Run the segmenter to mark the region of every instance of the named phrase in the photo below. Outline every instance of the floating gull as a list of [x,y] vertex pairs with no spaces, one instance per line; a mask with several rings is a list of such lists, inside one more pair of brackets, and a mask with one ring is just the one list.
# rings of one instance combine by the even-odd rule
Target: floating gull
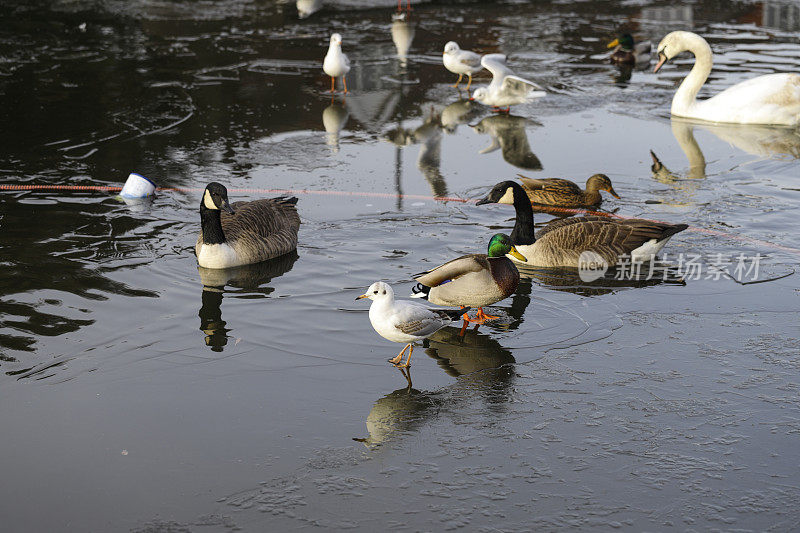
[[516,76],[506,64],[506,56],[502,54],[490,54],[482,57],[480,64],[493,74],[493,80],[489,86],[477,89],[473,94],[473,98],[484,105],[490,105],[496,108],[506,107],[505,112],[509,111],[510,105],[520,104],[547,95],[542,88],[534,82]]
[[[388,284],[379,281],[372,284],[365,294],[359,296],[355,299],[370,298],[372,302],[369,313],[370,322],[377,333],[386,339],[395,342],[408,343],[396,357],[388,361],[399,368],[409,368],[413,349],[413,343],[424,339],[458,319],[470,309],[450,310],[435,310],[409,301],[395,300],[393,290]],[[406,362],[401,364],[403,356],[407,349],[409,350]]]

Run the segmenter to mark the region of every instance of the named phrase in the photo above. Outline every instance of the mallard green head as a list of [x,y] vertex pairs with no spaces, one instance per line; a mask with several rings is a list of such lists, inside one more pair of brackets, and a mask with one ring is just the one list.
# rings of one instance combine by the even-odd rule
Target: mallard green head
[[523,255],[519,253],[513,245],[510,236],[499,233],[493,236],[490,241],[488,247],[488,257],[503,257],[508,253],[520,261],[527,262],[527,260]]
[[616,39],[607,45],[609,49],[620,45],[622,50],[632,50],[634,46],[634,40],[633,36],[629,33],[623,33]]

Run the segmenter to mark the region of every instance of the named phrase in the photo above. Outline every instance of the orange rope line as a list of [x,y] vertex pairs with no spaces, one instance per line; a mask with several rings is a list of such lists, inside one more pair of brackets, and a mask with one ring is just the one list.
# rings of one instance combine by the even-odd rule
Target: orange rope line
[[[330,191],[298,189],[227,188],[229,192],[237,193],[260,194],[294,194],[365,197],[393,199],[399,198],[408,199],[466,203],[473,203],[477,200],[457,197],[433,196],[406,194],[348,191]],[[120,192],[123,188],[119,186],[89,185],[64,185],[0,184],[0,190],[16,191],[33,190],[64,190],[83,191]],[[724,237],[742,242],[763,246],[795,254],[800,255],[800,249],[786,246],[755,238],[727,233],[722,231],[690,226],[689,231]],[[547,206],[545,213],[583,214],[622,219],[630,219],[636,217],[627,217],[611,213],[584,209],[553,207]],[[156,191],[165,192],[202,192],[205,188],[158,187]]]

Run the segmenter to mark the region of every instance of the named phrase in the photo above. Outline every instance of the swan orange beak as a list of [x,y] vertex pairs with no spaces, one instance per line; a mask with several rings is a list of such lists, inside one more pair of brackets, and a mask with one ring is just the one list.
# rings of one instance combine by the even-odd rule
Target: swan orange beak
[[607,48],[611,48],[615,47],[619,45],[619,39],[615,39],[607,45]]
[[660,69],[667,61],[668,60],[666,56],[662,53],[660,53],[659,56],[659,60],[655,67],[653,71],[655,73],[657,73]]

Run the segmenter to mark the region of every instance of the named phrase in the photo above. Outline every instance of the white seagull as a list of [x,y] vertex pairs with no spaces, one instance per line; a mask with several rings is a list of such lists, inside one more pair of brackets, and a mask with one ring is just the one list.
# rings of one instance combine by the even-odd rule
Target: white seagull
[[350,71],[350,62],[347,56],[341,50],[342,38],[340,34],[335,33],[331,35],[329,48],[323,63],[323,69],[326,74],[331,77],[331,93],[335,92],[335,78],[341,77],[344,85],[344,93],[348,93],[345,76]]
[[536,98],[544,97],[546,93],[540,86],[533,82],[516,76],[506,64],[506,56],[502,54],[489,54],[482,57],[481,65],[492,73],[493,79],[489,86],[476,89],[473,94],[473,98],[484,105],[492,105],[497,111],[501,107],[506,106],[504,112],[508,113],[511,105],[523,103]]
[[[386,339],[394,342],[407,343],[400,353],[388,361],[398,368],[409,368],[413,349],[413,343],[425,339],[440,329],[459,319],[469,308],[454,310],[437,310],[404,300],[395,300],[393,290],[388,284],[379,281],[372,284],[365,293],[355,299],[371,298],[372,302],[369,313],[370,322],[377,333]],[[405,363],[401,363],[404,353],[409,348],[408,356]]]
[[457,81],[452,87],[458,87],[464,74],[468,75],[469,81],[466,89],[469,90],[472,80],[472,75],[482,70],[481,60],[481,56],[474,52],[466,50],[461,50],[459,46],[456,42],[450,41],[445,46],[443,54],[443,63],[446,69],[460,76]]

